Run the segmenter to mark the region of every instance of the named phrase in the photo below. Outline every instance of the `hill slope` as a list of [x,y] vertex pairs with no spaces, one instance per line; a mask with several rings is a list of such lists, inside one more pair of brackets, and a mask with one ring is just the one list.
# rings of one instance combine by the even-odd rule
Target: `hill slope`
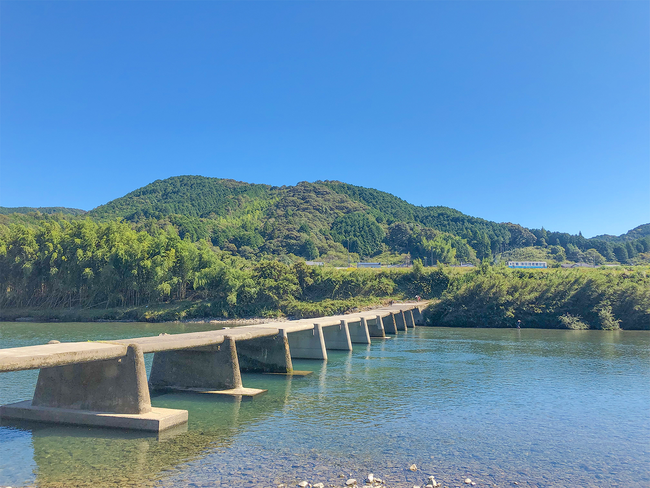
[[[243,249],[243,255],[292,253],[311,258],[330,253],[343,253],[345,247],[363,256],[373,256],[386,251],[409,252],[414,256],[428,256],[436,261],[444,255],[454,254],[460,259],[473,260],[477,248],[479,258],[486,257],[500,248],[510,246],[512,224],[500,224],[471,217],[446,207],[418,207],[385,192],[332,181],[302,182],[295,186],[275,187],[197,176],[181,176],[157,181],[91,211],[89,216],[102,220],[120,218],[139,224],[172,225],[178,229],[182,237],[188,236],[192,240],[209,239],[216,245],[233,251]],[[530,243],[537,239],[529,232]],[[527,231],[519,226],[519,233]]]
[[513,223],[498,223],[470,216],[451,208],[442,206],[418,207],[389,193],[335,181],[302,182],[294,186],[277,187],[202,176],[180,176],[156,181],[88,212],[74,209],[50,208],[35,212],[28,208],[14,209],[0,208],[0,233],[7,232],[7,225],[13,223],[35,226],[44,221],[89,218],[100,221],[125,220],[135,228],[154,234],[171,229],[191,241],[206,240],[223,250],[249,259],[293,254],[307,259],[347,262],[348,252],[357,253],[352,259],[398,259],[401,253],[433,263],[439,262],[474,261],[535,246],[538,251],[523,254],[551,256],[558,262],[566,258],[575,261],[608,261],[629,262],[650,251],[650,224],[645,224],[619,237],[607,236],[591,239],[565,233],[549,232],[543,229],[528,229]]

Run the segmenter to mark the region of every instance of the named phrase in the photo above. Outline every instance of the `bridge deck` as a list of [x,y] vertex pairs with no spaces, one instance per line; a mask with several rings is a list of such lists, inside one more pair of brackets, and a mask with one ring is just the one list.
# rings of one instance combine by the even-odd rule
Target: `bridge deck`
[[42,368],[125,357],[129,343],[141,346],[143,353],[196,348],[221,344],[226,336],[230,336],[236,341],[241,341],[277,335],[281,329],[288,333],[313,329],[315,323],[325,327],[337,325],[344,319],[349,323],[358,322],[363,318],[374,319],[377,315],[384,316],[397,312],[413,308],[414,304],[400,304],[378,309],[351,314],[297,320],[245,326],[204,332],[175,334],[97,342],[76,342],[40,345],[5,349],[0,349],[0,373],[4,372]]
[[4,372],[33,369],[102,360],[119,358],[125,356],[127,349],[127,345],[89,342],[72,342],[68,343],[49,344],[5,349],[0,349],[0,372]]

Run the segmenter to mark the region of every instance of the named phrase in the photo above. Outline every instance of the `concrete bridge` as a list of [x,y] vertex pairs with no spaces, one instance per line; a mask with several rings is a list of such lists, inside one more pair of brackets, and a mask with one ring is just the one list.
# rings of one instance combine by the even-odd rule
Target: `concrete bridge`
[[[290,375],[306,374],[293,369],[292,359],[327,360],[327,350],[352,351],[353,344],[370,344],[372,338],[384,338],[423,324],[420,307],[413,304],[398,304],[388,307],[353,314],[247,326],[213,331],[95,342],[57,343],[0,350],[0,372],[40,369],[33,399],[0,407],[0,417],[25,420],[154,431],[161,431],[188,421],[188,411],[151,407],[150,390],[176,390],[235,396],[254,396],[265,391],[243,387],[241,372],[255,372]],[[144,359],[146,353],[154,353],[150,375],[147,381]]]

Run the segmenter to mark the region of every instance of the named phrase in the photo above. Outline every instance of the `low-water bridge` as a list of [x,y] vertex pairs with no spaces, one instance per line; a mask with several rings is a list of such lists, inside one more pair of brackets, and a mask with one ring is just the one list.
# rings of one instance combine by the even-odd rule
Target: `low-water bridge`
[[[151,407],[150,390],[176,390],[239,396],[254,396],[265,391],[243,387],[241,372],[255,372],[281,374],[305,374],[293,369],[292,359],[308,359],[327,360],[327,350],[352,351],[352,344],[371,344],[371,338],[384,338],[423,324],[420,306],[412,304],[396,304],[389,307],[352,314],[246,326],[212,331],[96,342],[53,343],[26,347],[0,349],[0,373],[23,370],[40,369],[33,399],[0,406],[0,417],[35,421],[159,431],[187,422],[188,411]],[[154,353],[150,375],[147,381],[143,354]]]

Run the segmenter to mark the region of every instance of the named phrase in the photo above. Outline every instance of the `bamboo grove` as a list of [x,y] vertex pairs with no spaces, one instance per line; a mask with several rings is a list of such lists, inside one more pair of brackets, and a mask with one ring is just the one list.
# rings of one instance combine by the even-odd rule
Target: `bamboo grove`
[[[0,236],[0,307],[86,308],[139,306],[173,300],[208,299],[214,302],[214,313],[229,316],[240,316],[287,309],[294,302],[302,300],[345,299],[360,296],[386,297],[398,293],[432,293],[431,283],[417,285],[417,291],[400,270],[380,274],[369,270],[349,271],[307,266],[301,259],[290,265],[274,260],[248,261],[216,248],[208,241],[191,242],[188,238],[181,239],[173,229],[151,233],[135,230],[127,223],[117,221],[100,223],[88,219],[74,222],[45,222],[36,228],[12,224],[6,234]],[[447,285],[446,275],[439,273],[443,281],[433,285],[439,294]]]
[[[375,304],[392,299],[412,298],[416,295],[436,300],[429,311],[430,323],[436,325],[491,327],[513,327],[520,318],[526,326],[542,327],[650,329],[650,280],[647,267],[566,270],[560,269],[522,271],[482,264],[474,270],[439,266],[426,268],[417,260],[412,268],[362,269],[349,270],[307,265],[303,260],[246,260],[214,246],[210,241],[182,239],[174,228],[149,232],[135,230],[129,223],[116,221],[100,222],[86,219],[71,221],[46,221],[37,226],[12,225],[0,234],[0,309],[82,310],[136,307],[139,311],[133,318],[144,320],[173,320],[195,317],[241,317],[258,315],[315,316],[344,312],[356,306]],[[190,312],[154,316],[143,311],[149,306],[176,302],[195,304]]]

